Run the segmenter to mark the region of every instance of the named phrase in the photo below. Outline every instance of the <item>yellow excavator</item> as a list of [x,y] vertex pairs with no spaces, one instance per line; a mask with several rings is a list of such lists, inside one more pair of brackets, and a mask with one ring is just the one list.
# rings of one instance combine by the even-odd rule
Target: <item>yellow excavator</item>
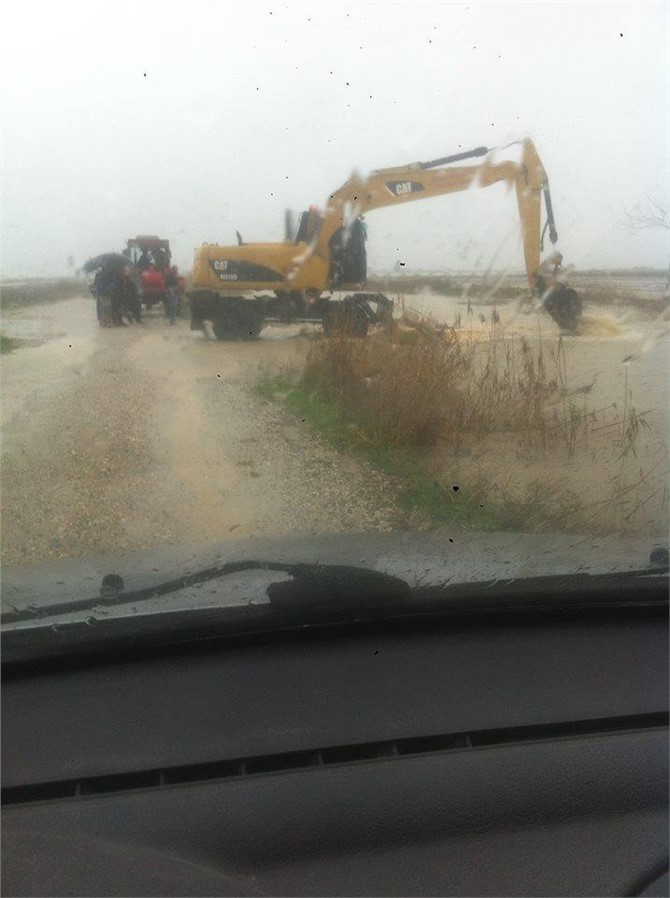
[[[203,321],[211,321],[215,336],[220,339],[256,338],[267,320],[322,322],[327,333],[346,322],[350,331],[363,337],[370,325],[388,320],[394,303],[382,294],[364,292],[366,277],[366,224],[361,217],[369,211],[501,182],[514,186],[519,213],[528,286],[543,301],[544,307],[563,332],[576,333],[581,317],[582,299],[550,269],[555,257],[540,263],[546,230],[553,245],[557,237],[547,175],[532,140],[521,141],[521,161],[495,161],[493,152],[485,146],[426,162],[374,171],[364,179],[355,174],[330,196],[324,212],[314,207],[302,214],[296,230],[288,213],[285,240],[280,243],[245,243],[238,231],[236,246],[203,245],[197,249],[187,290],[190,303],[192,329],[204,329]],[[484,161],[469,165],[456,164],[479,157]],[[542,199],[545,207],[545,223],[542,227]]]

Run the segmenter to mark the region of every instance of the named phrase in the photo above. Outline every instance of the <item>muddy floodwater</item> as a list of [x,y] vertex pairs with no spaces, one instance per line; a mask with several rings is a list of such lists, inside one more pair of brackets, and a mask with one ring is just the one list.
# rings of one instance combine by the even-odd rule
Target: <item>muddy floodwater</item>
[[[613,402],[622,405],[626,383],[639,412],[645,410],[659,435],[668,433],[668,336],[670,332],[670,314],[647,313],[639,308],[622,306],[612,309],[602,305],[586,304],[578,335],[563,336],[560,349],[565,352],[568,386],[575,389],[590,385],[590,403],[601,407]],[[457,327],[457,332],[465,339],[487,341],[494,340],[517,340],[523,337],[536,347],[543,344],[550,359],[557,349],[560,336],[554,323],[537,306],[521,307],[515,302],[468,303],[466,298],[437,296],[426,292],[418,295],[407,295],[395,300],[411,311]],[[494,309],[499,319],[498,323],[493,322]]]
[[[494,343],[500,359],[508,346],[518,349],[523,341],[537,353],[541,350],[548,378],[558,381],[557,402],[567,398],[589,417],[589,425],[569,453],[561,443],[535,454],[519,453],[515,441],[485,440],[462,460],[458,469],[468,477],[483,471],[491,482],[515,485],[519,489],[543,483],[550,489],[573,492],[580,501],[593,509],[589,517],[595,532],[614,527],[666,537],[668,525],[669,344],[670,313],[663,311],[665,282],[619,278],[599,283],[598,296],[606,295],[611,283],[618,302],[611,304],[588,302],[588,283],[583,292],[587,300],[578,335],[562,335],[538,304],[510,301],[495,301],[494,297],[468,301],[467,295],[439,296],[427,291],[396,296],[396,303],[411,321],[423,317],[454,327],[460,338],[477,346],[487,361]],[[636,297],[635,304],[626,304],[626,290]]]
[[[81,297],[4,312],[1,333],[16,341],[13,351],[2,356],[2,552],[5,563],[24,564],[51,559],[187,543],[197,545],[249,535],[270,536],[412,529],[414,522],[398,502],[398,483],[357,458],[332,449],[281,405],[258,395],[261,376],[299,368],[320,328],[271,325],[252,343],[220,343],[190,330],[186,319],[171,327],[157,310],[148,313],[145,326],[99,329],[90,297]],[[594,533],[619,531],[665,538],[668,520],[668,315],[639,305],[588,303],[579,335],[562,337],[542,310],[515,302],[469,301],[462,294],[443,297],[426,292],[398,297],[397,313],[440,320],[488,354],[490,346],[525,343],[542,350],[549,379],[557,382],[556,402],[573,401],[589,420],[588,434],[572,446],[558,445],[521,453],[515,440],[498,436],[470,444],[457,459],[444,460],[466,484],[484,473],[501,496],[532,488],[574,493],[588,510]],[[659,285],[646,285],[651,299],[657,302]]]

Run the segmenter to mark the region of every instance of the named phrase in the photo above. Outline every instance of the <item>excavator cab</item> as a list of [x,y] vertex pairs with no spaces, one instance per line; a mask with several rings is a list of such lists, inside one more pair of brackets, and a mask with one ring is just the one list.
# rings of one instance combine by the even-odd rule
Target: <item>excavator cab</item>
[[[361,217],[356,217],[350,225],[340,227],[334,232],[328,243],[330,257],[329,282],[331,289],[340,289],[343,285],[361,287],[365,284],[367,274],[366,235],[366,227]],[[294,236],[292,235],[293,227],[292,213],[287,211],[286,220],[286,237],[295,244],[310,244],[317,237],[324,217],[313,207],[301,214],[298,226]]]
[[367,272],[367,260],[365,243],[366,237],[366,227],[359,216],[352,223],[350,227],[342,227],[335,231],[329,242],[331,261],[329,277],[332,287],[336,289],[344,285],[353,286],[363,286],[366,280]]
[[304,243],[308,244],[312,242],[317,235],[321,226],[322,218],[318,211],[315,207],[311,207],[308,211],[304,211],[301,215],[299,224],[293,240],[294,244]]

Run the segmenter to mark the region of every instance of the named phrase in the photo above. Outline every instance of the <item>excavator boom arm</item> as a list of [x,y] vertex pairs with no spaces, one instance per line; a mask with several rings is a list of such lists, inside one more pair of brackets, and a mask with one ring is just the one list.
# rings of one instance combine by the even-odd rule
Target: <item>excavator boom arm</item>
[[[540,261],[541,241],[541,200],[544,193],[551,239],[554,243],[556,239],[547,175],[532,141],[523,140],[521,162],[495,162],[490,158],[488,149],[484,147],[429,162],[373,171],[366,180],[354,175],[330,196],[314,248],[315,255],[328,259],[331,238],[340,227],[346,227],[359,215],[375,209],[392,206],[466,190],[474,186],[487,187],[499,182],[505,182],[515,189],[521,224],[525,262],[529,285],[534,289]],[[484,161],[476,165],[454,167],[451,163],[484,155]]]

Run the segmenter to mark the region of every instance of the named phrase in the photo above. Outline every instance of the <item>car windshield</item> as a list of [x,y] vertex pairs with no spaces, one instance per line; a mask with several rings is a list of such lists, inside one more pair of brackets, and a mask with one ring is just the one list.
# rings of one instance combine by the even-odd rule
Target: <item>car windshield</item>
[[[80,598],[95,619],[94,597],[130,593],[228,563],[347,565],[390,574],[413,584],[511,580],[553,574],[625,572],[668,557],[668,335],[670,327],[667,3],[288,2],[101,5],[88,17],[77,4],[10,6],[2,58],[2,607],[8,627],[15,612],[61,604],[66,619]],[[237,571],[220,591],[197,579],[203,603],[255,603],[250,571]],[[140,616],[196,601],[159,592],[151,603],[129,603],[122,613]]]

